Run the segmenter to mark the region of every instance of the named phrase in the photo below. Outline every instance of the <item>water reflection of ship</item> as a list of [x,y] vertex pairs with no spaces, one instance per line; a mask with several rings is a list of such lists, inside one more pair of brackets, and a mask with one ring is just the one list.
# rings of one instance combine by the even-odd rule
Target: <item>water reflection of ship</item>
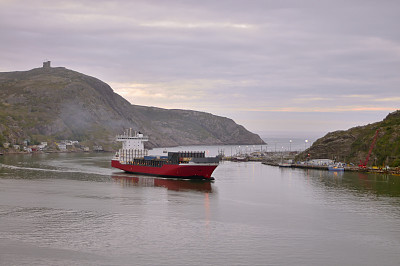
[[210,181],[198,180],[185,180],[169,179],[161,178],[141,177],[133,176],[113,175],[112,178],[124,186],[150,187],[164,187],[169,190],[180,191],[186,191],[191,190],[203,192],[212,192],[212,186]]

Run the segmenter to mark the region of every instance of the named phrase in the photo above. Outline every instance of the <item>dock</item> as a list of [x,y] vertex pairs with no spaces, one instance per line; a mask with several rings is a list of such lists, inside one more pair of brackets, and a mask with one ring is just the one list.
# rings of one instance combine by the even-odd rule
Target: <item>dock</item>
[[[372,167],[366,168],[362,168],[354,166],[348,166],[344,168],[344,171],[351,172],[363,172],[374,173],[383,174],[400,175],[400,168],[387,169],[379,168],[370,168]],[[311,169],[318,170],[327,170],[328,172],[328,166],[324,166],[305,164],[292,164],[289,168]],[[274,162],[269,162],[263,161],[262,164],[266,165],[275,166],[279,166],[279,164]]]

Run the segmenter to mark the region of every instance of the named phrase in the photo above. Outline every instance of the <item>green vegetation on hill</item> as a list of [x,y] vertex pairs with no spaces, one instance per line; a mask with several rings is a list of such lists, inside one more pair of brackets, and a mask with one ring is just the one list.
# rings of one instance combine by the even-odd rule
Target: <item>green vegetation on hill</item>
[[376,132],[378,130],[377,140],[371,154],[368,165],[385,166],[395,167],[400,166],[400,111],[395,111],[387,116],[383,121],[363,126],[352,128],[346,131],[338,131],[329,133],[325,136],[319,139],[306,151],[299,155],[297,159],[305,159],[309,153],[312,158],[325,158],[334,159],[342,161],[351,162],[357,165],[366,158],[372,143]]
[[132,128],[143,132],[150,137],[149,147],[164,146],[218,144],[258,144],[263,142],[259,136],[250,132],[230,119],[213,115],[208,113],[185,110],[170,110],[158,108],[133,105],[117,94],[105,83],[97,79],[62,67],[57,68],[38,68],[27,71],[0,73],[0,143],[8,142],[12,144],[19,144],[27,139],[33,142],[47,141],[52,142],[68,139],[95,145],[102,145],[107,149],[113,149],[113,140],[116,134],[120,134],[125,128]]

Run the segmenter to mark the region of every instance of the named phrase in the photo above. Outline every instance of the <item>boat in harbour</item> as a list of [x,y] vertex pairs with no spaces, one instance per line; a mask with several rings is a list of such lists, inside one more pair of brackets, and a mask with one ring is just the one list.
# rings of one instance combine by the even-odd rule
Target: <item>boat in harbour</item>
[[292,163],[286,162],[282,162],[277,165],[280,167],[288,167],[288,168],[292,167]]
[[283,160],[283,155],[281,158],[281,162],[279,163],[278,164],[279,167],[283,167],[288,168],[292,167],[293,161],[291,160]]
[[232,159],[232,161],[237,162],[246,162],[248,161],[248,157],[247,157],[243,155],[236,155],[238,156],[234,156]]
[[148,137],[139,132],[133,131],[130,129],[123,134],[116,137],[117,141],[122,142],[122,149],[119,150],[111,161],[111,166],[122,170],[129,173],[155,176],[190,179],[198,179],[215,180],[211,175],[218,165],[219,163],[219,157],[206,157],[204,152],[184,152],[180,151],[176,152],[168,152],[168,156],[149,156],[148,150],[144,148],[144,142],[148,141]]
[[343,163],[334,163],[336,164],[329,165],[328,168],[329,171],[343,171],[345,170],[344,165]]

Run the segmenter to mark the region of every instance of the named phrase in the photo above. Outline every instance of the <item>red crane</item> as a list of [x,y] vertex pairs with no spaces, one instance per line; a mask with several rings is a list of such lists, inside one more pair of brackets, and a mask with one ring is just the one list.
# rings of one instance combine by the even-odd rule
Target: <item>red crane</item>
[[372,151],[374,147],[378,136],[379,130],[380,129],[378,129],[375,134],[371,145],[367,156],[364,162],[360,160],[360,162],[359,167],[362,168],[366,168]]

